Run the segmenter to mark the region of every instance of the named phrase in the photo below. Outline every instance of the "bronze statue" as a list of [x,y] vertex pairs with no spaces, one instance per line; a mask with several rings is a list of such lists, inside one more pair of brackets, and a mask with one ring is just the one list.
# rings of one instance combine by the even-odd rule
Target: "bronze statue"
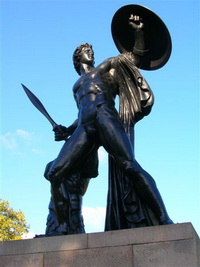
[[[110,230],[155,225],[173,224],[168,215],[164,203],[153,178],[139,165],[134,156],[134,124],[150,113],[154,100],[153,94],[149,86],[137,68],[150,69],[155,69],[164,65],[168,60],[171,50],[170,38],[166,29],[155,14],[145,8],[135,5],[130,5],[122,8],[115,14],[112,24],[112,31],[114,40],[121,53],[115,57],[109,58],[94,68],[94,53],[91,45],[87,43],[80,45],[75,51],[73,56],[74,66],[80,77],[74,85],[73,90],[74,97],[79,111],[77,120],[68,128],[58,124],[54,127],[55,135],[55,140],[66,140],[56,159],[47,165],[45,176],[51,183],[53,200],[50,204],[50,217],[57,228],[51,231],[48,227],[46,234],[61,233],[61,234],[80,233],[84,232],[81,210],[81,202],[79,196],[83,195],[87,186],[89,179],[98,175],[97,149],[102,145],[109,154],[109,187],[106,222],[105,230]],[[167,44],[163,46],[159,42],[156,53],[154,42],[147,33],[153,33],[145,19],[145,15],[153,17],[152,23],[160,24],[156,29],[157,33],[165,29],[164,36],[167,36]],[[120,114],[115,107],[115,98],[119,94],[120,104]],[[89,168],[84,169],[88,160],[94,171],[89,174]],[[126,31],[121,32],[119,23],[125,24]],[[123,41],[130,39],[127,47]],[[72,203],[73,197],[78,205]],[[76,218],[72,220],[73,210]],[[125,33],[125,37],[120,36]],[[74,182],[75,187],[71,186]],[[156,35],[154,32],[154,40]]]

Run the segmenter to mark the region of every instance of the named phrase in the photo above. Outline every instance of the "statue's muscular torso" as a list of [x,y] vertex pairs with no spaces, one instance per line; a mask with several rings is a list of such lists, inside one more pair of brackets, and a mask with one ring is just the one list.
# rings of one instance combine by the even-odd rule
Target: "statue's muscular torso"
[[75,84],[73,88],[73,91],[75,99],[79,108],[79,118],[83,124],[84,123],[93,120],[97,110],[96,109],[100,104],[107,103],[114,100],[116,95],[118,92],[118,84],[115,78],[115,71],[112,67],[112,59],[108,59],[91,71],[81,76]]

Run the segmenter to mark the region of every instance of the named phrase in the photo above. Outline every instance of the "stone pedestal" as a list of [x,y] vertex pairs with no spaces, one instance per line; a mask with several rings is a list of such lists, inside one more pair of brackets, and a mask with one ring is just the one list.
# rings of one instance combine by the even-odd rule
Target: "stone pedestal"
[[0,242],[0,267],[10,267],[15,266],[24,267],[28,266],[39,267],[58,267],[62,266],[69,267],[141,267],[168,267],[195,267],[200,266],[199,251],[199,239],[191,223],[179,224],[131,229],[96,233],[73,235],[56,237],[40,238],[25,240],[4,242]]

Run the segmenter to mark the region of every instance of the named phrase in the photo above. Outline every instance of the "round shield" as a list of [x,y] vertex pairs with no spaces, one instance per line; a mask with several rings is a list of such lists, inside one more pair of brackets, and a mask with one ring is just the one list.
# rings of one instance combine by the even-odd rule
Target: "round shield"
[[155,13],[148,9],[142,6],[138,5],[126,5],[121,8],[117,11],[113,17],[111,27],[112,35],[116,46],[121,53],[128,52],[132,52],[134,47],[135,40],[134,39],[134,30],[129,24],[129,18],[131,15],[135,15],[139,16],[142,20],[144,26],[142,30],[144,31],[145,50],[149,50],[144,55],[142,60],[142,64],[139,68],[146,70],[154,70],[162,67],[168,60],[170,56],[172,47],[171,38],[168,29],[164,23]]

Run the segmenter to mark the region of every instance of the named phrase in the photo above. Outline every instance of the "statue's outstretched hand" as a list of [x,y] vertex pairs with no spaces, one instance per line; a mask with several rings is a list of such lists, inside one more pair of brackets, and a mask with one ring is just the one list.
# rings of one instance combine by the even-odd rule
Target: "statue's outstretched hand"
[[129,18],[129,25],[132,26],[135,30],[140,29],[142,29],[144,27],[144,23],[142,22],[142,18],[140,16],[131,14]]
[[55,134],[54,137],[55,135],[55,141],[59,141],[66,140],[69,135],[68,133],[68,129],[64,126],[60,125],[57,125],[53,130]]

